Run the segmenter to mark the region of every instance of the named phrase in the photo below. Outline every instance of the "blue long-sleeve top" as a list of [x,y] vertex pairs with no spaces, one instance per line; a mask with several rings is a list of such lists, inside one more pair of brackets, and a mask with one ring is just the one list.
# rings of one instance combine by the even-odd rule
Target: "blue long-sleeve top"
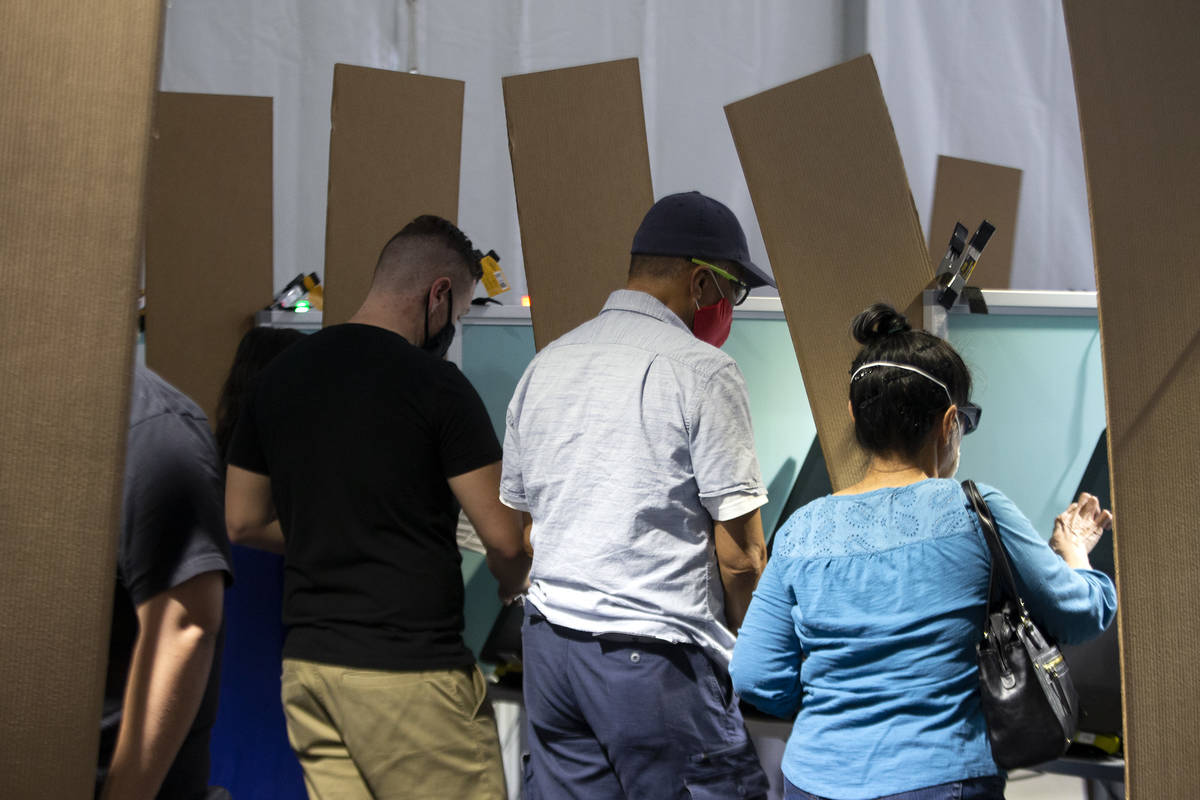
[[[982,637],[990,558],[979,524],[959,483],[948,479],[929,479],[903,487],[824,497],[798,510],[777,533],[774,548],[738,636],[730,669],[736,691],[760,710],[786,718],[800,709],[782,759],[784,775],[795,785],[818,796],[857,800],[1001,772],[991,757],[980,701],[975,647]],[[1100,634],[1111,622],[1117,609],[1114,585],[1102,572],[1068,567],[1009,499],[993,488],[981,485],[1018,579],[1018,588],[1034,621],[1061,643],[1078,643]]]

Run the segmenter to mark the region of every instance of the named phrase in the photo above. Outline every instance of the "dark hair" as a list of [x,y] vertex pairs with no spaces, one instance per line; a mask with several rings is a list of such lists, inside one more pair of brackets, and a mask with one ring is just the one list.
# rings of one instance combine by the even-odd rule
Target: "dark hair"
[[305,334],[294,329],[284,328],[256,327],[247,332],[240,341],[229,373],[221,391],[218,403],[215,437],[223,464],[241,411],[259,373],[278,355],[284,350],[304,338]]
[[[855,434],[859,443],[870,453],[893,453],[908,458],[915,457],[951,401],[940,386],[919,374],[898,368],[881,366],[865,369],[850,380],[849,394],[855,421]],[[947,341],[921,330],[913,330],[905,317],[888,304],[877,303],[856,316],[851,327],[852,336],[864,346],[851,364],[851,375],[863,364],[878,361],[889,361],[918,368],[945,384],[955,404],[960,405],[970,398],[971,376],[963,360]]]
[[[407,224],[387,242],[381,250],[376,267],[376,274],[392,265],[413,266],[408,262],[426,260],[442,255],[451,255],[454,260],[460,261],[472,280],[479,280],[483,273],[481,261],[483,254],[474,248],[469,238],[455,225],[442,217],[426,214],[417,217]],[[446,251],[439,255],[438,250]]]

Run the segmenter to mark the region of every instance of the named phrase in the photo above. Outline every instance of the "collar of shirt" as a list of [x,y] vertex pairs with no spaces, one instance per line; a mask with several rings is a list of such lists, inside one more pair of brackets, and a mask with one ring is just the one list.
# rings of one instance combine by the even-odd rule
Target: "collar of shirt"
[[612,292],[602,309],[601,313],[612,311],[625,311],[642,314],[679,328],[691,335],[692,331],[687,326],[674,312],[658,299],[648,293],[637,290],[622,289]]

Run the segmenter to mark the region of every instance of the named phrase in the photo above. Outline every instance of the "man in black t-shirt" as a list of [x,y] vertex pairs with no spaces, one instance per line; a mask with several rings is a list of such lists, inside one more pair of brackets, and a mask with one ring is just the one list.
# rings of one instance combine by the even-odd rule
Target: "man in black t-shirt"
[[523,591],[529,571],[519,516],[498,502],[501,450],[479,395],[454,365],[443,360],[458,317],[465,313],[481,271],[477,254],[461,231],[445,220],[427,215],[411,222],[383,247],[367,299],[349,323],[326,328],[286,351],[267,367],[240,418],[228,455],[226,516],[233,541],[285,553],[283,613],[286,630],[282,695],[290,740],[299,757],[311,797],[503,797],[505,792],[496,729],[482,677],[462,639],[464,594],[455,531],[459,503],[477,529],[505,598]]
[[125,468],[122,524],[118,546],[117,576],[103,711],[97,793],[104,800],[154,796],[176,800],[205,798],[209,773],[209,736],[216,717],[224,588],[231,576],[229,545],[225,530],[216,447],[206,419],[198,406],[151,371],[140,367],[135,372]]

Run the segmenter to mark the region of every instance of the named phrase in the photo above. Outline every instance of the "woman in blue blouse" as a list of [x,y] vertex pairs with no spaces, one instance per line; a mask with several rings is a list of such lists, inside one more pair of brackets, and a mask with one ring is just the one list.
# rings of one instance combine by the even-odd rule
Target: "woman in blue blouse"
[[[981,709],[975,647],[981,636],[990,563],[987,546],[955,475],[961,438],[978,424],[979,408],[968,402],[971,380],[964,362],[947,342],[910,326],[893,308],[879,303],[856,317],[852,332],[863,347],[851,366],[850,403],[857,438],[871,458],[861,482],[799,509],[777,534],[773,551],[737,639],[731,669],[734,686],[744,699],[766,712],[787,718],[800,709],[782,761],[787,798],[940,800],[944,798],[1003,798],[1004,776],[992,759]],[[1111,579],[1090,568],[1087,555],[1112,518],[1086,493],[1057,518],[1049,545],[1003,493],[981,485],[1017,575],[1019,588],[1033,617],[1061,643],[1078,643],[1100,634],[1112,621],[1117,606]]]

